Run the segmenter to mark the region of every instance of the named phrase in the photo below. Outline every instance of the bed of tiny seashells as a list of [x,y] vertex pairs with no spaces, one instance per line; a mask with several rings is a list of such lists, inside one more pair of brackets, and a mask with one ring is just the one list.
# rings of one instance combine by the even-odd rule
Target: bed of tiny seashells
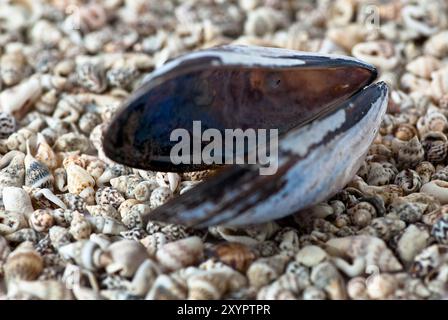
[[[0,191],[3,202],[0,214],[0,299],[445,299],[448,287],[448,124],[448,1],[278,0],[111,0],[99,1],[61,0],[2,0],[0,6]],[[138,85],[143,77],[168,59],[191,50],[229,43],[248,44],[351,55],[378,66],[381,79],[389,84],[391,91],[389,106],[378,136],[358,174],[346,188],[327,201],[285,220],[244,228],[215,227],[198,231],[175,225],[151,222],[144,226],[142,217],[151,216],[151,210],[192,187],[207,176],[207,172],[176,174],[136,170],[113,163],[104,156],[101,144],[102,131],[119,105]]]

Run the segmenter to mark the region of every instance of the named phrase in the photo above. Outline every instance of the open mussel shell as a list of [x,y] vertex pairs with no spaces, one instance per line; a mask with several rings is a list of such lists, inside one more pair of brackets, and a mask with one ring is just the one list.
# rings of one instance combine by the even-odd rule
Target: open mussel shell
[[[122,107],[108,129],[104,141],[104,148],[107,156],[115,161],[132,167],[150,170],[180,172],[206,169],[210,167],[204,164],[173,164],[170,158],[170,152],[177,141],[171,141],[171,133],[178,128],[186,129],[193,138],[193,121],[201,121],[201,130],[216,129],[223,133],[225,129],[277,129],[280,135],[303,125],[336,107],[362,88],[371,83],[376,77],[376,71],[374,67],[354,59],[346,57],[319,55],[282,49],[239,46],[225,46],[191,53],[173,60],[151,74],[143,84]],[[191,141],[191,151],[195,150]],[[245,148],[242,153],[249,151]]]
[[376,135],[387,106],[388,91],[385,83],[371,84],[377,75],[375,68],[352,58],[299,52],[281,49],[235,46],[228,46],[191,53],[174,60],[154,72],[117,114],[105,135],[104,146],[107,157],[132,167],[162,171],[184,171],[206,169],[206,164],[172,164],[170,152],[175,143],[170,138],[171,132],[179,127],[189,130],[192,136],[192,121],[201,121],[202,130],[213,128],[222,131],[229,128],[279,129],[279,141],[276,151],[276,171],[269,175],[260,175],[261,165],[228,165],[210,179],[153,211],[150,219],[198,227],[221,224],[228,225],[249,225],[283,217],[320,202],[340,190],[355,174]]

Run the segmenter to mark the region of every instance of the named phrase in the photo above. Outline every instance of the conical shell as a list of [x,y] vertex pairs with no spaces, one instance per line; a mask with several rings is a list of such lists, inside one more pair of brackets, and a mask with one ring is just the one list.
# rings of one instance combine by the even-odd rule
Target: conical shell
[[166,244],[161,248],[157,251],[156,256],[159,263],[167,270],[174,271],[194,264],[198,262],[202,259],[203,255],[203,244],[202,240],[198,237],[194,236]]
[[9,255],[4,267],[5,276],[8,281],[15,280],[35,280],[43,270],[43,260],[41,256],[33,247],[32,243],[28,242],[25,242],[20,245]]

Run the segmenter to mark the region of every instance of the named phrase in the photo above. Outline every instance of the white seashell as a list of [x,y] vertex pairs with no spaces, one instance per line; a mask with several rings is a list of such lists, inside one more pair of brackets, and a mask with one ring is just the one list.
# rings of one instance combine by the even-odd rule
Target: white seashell
[[38,78],[36,77],[32,77],[15,86],[1,92],[0,95],[0,110],[9,114],[13,114],[20,118],[26,113],[28,108],[34,103],[41,94],[42,87]]
[[248,279],[251,286],[255,288],[260,288],[268,284],[279,277],[283,272],[289,259],[289,257],[282,255],[277,255],[266,258],[260,258],[255,261],[248,269],[246,274]]
[[341,238],[334,238],[329,240],[326,244],[327,246],[326,251],[334,256],[346,255],[354,260],[352,265],[349,265],[346,261],[336,257],[332,258],[336,266],[352,277],[364,273],[366,268],[373,265],[377,267],[380,271],[385,272],[399,271],[403,269],[400,263],[396,258],[390,249],[388,249],[384,241],[376,237],[360,235]]
[[420,192],[433,196],[436,199],[442,204],[447,204],[448,202],[448,182],[441,180],[433,180],[421,186]]
[[35,159],[48,166],[49,169],[56,169],[58,164],[57,158],[56,155],[53,150],[46,141],[44,136],[39,132],[37,134],[37,139],[36,144],[37,144],[35,156]]
[[372,299],[385,299],[392,295],[396,289],[398,284],[395,277],[389,274],[377,274],[370,277],[367,282],[367,290],[368,296]]
[[121,223],[113,218],[100,216],[96,216],[94,217],[89,217],[87,218],[88,220],[91,224],[93,228],[94,232],[109,235],[120,235],[121,232],[127,231],[127,228]]
[[181,178],[179,174],[170,172],[166,173],[158,172],[156,175],[156,180],[159,185],[160,186],[167,187],[174,193],[177,189],[181,180]]
[[327,261],[320,264],[312,268],[311,276],[311,280],[317,288],[324,290],[328,295],[330,299],[335,300],[340,300],[346,298],[346,290],[342,276],[339,273],[335,266]]
[[109,273],[118,273],[124,277],[132,277],[135,273],[141,264],[149,257],[144,246],[137,241],[129,240],[122,240],[112,243],[104,252],[109,255],[113,261],[106,266],[106,271]]
[[66,288],[64,284],[58,281],[54,280],[49,280],[45,281],[16,281],[12,282],[8,289],[8,296],[13,297],[18,294],[24,294],[44,300],[72,300],[73,298],[70,290]]
[[29,225],[35,230],[39,232],[46,232],[52,227],[54,223],[54,219],[49,210],[41,209],[37,209],[39,210],[34,211],[29,218]]
[[414,225],[409,225],[404,232],[400,238],[397,244],[397,251],[401,259],[406,263],[410,263],[418,253],[422,251],[426,246],[428,242],[430,235],[428,231],[420,229]]
[[182,299],[186,299],[188,290],[186,282],[182,277],[174,275],[169,276],[164,274],[160,274],[155,281],[151,289],[145,298],[147,300],[167,300]]
[[19,213],[23,215],[28,219],[34,210],[31,201],[31,199],[28,194],[24,189],[16,187],[4,187],[2,193],[2,197],[4,206],[6,211],[14,211]]
[[297,262],[298,262],[308,267],[312,267],[320,263],[325,259],[327,258],[327,254],[324,250],[317,246],[311,245],[310,245],[303,248],[297,253],[295,258]]
[[448,52],[448,31],[446,30],[445,30],[430,37],[427,41],[424,46],[424,52],[427,54],[432,55],[439,58],[444,58]]
[[159,187],[152,191],[150,198],[151,208],[156,208],[162,205],[172,198],[173,197],[173,193],[169,188],[165,187]]
[[11,211],[7,211],[1,210],[0,213],[0,235],[4,235],[5,236],[11,234],[21,229],[28,227],[27,221],[25,216],[22,214],[17,212]]
[[159,274],[161,274],[161,270],[159,268],[156,263],[149,259],[146,259],[139,267],[135,273],[130,286],[129,291],[132,294],[138,296],[144,296],[148,293],[156,279]]
[[427,79],[431,79],[431,73],[439,69],[442,65],[441,61],[431,56],[427,55],[425,56],[421,56],[413,60],[406,65],[406,70],[412,73],[417,76]]
[[143,181],[138,184],[133,191],[134,196],[136,200],[143,202],[146,202],[150,200],[151,194],[155,189],[159,187],[159,185],[156,181],[152,180],[148,180],[150,181]]
[[79,166],[75,164],[70,164],[66,166],[67,182],[68,192],[76,194],[80,194],[84,189],[89,188],[93,188],[95,185],[95,180],[86,170]]
[[163,245],[156,253],[157,260],[164,269],[174,271],[194,264],[201,260],[203,256],[203,244],[202,240],[198,237],[194,236],[195,237],[190,237],[176,241]]

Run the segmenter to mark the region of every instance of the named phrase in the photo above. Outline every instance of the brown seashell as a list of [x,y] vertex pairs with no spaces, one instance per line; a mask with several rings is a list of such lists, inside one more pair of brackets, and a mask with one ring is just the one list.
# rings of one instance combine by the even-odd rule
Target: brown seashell
[[400,140],[403,141],[408,141],[417,135],[417,131],[415,127],[412,125],[405,123],[403,124],[401,124],[396,128],[395,133],[395,137]]
[[33,244],[30,242],[23,242],[12,252],[9,255],[4,266],[5,277],[7,281],[16,280],[35,280],[43,270],[43,260],[40,254],[33,248]]
[[9,286],[8,291],[8,295],[13,297],[17,294],[24,294],[43,300],[72,300],[73,296],[70,290],[62,283],[58,281],[54,280],[48,280],[44,281],[18,281],[14,282]]
[[251,264],[256,258],[256,255],[249,247],[239,243],[223,243],[216,245],[210,250],[209,255],[216,258],[220,261],[241,272],[245,272]]
[[158,261],[163,268],[167,270],[174,271],[194,264],[202,260],[203,256],[203,244],[202,240],[198,237],[194,236],[168,243],[164,245],[157,251],[156,256]]
[[427,161],[423,161],[416,166],[415,170],[419,175],[421,179],[422,184],[428,183],[431,180],[431,176],[434,174],[435,170],[434,166],[429,162]]

